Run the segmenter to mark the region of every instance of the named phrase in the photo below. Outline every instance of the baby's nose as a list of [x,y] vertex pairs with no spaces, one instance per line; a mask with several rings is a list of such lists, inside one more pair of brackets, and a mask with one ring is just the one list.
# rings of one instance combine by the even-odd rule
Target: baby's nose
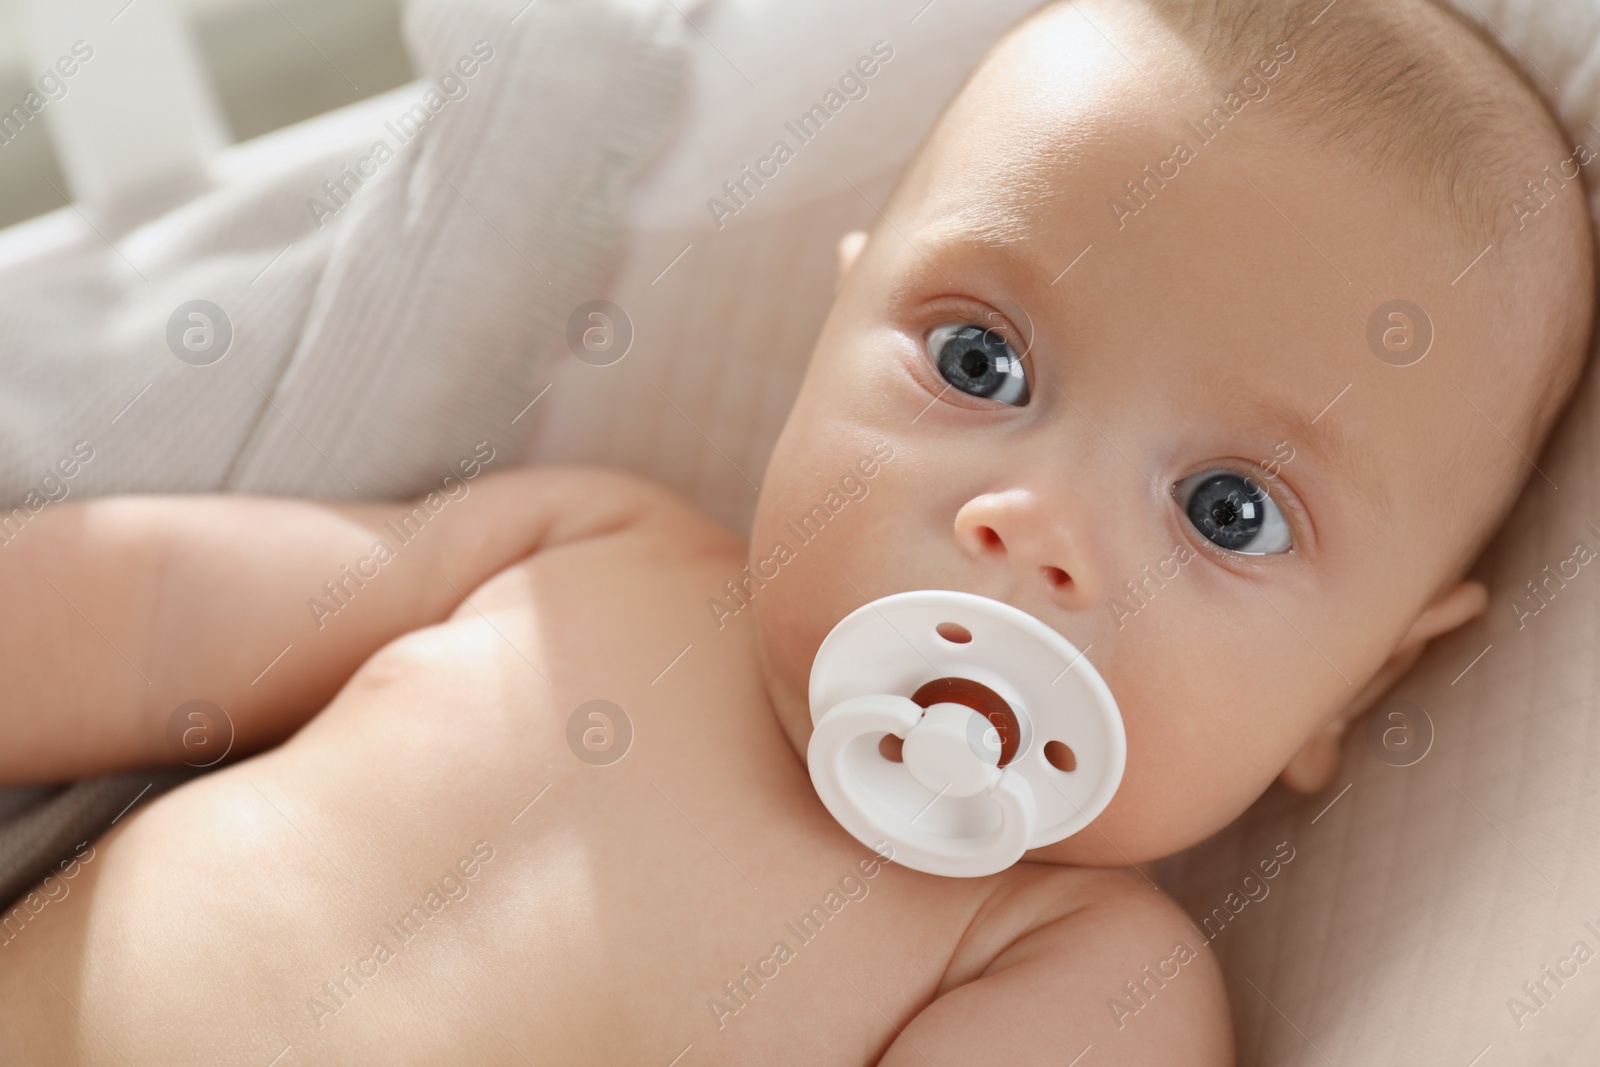
[[1008,566],[1019,582],[1039,585],[1056,604],[1074,610],[1097,602],[1100,583],[1081,530],[1075,528],[1071,520],[1027,488],[1015,488],[976,496],[958,510],[953,531],[962,550],[978,564]]

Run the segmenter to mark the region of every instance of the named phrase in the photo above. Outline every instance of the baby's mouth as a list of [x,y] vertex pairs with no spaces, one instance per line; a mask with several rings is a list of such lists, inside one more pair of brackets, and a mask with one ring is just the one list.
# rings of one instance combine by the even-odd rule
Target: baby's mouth
[[966,877],[996,873],[1020,859],[1024,851],[1059,841],[1083,829],[1105,808],[1120,782],[1125,762],[1125,734],[1115,700],[1093,666],[1061,635],[1019,608],[970,593],[921,589],[885,597],[852,612],[825,639],[811,668],[810,701],[814,728],[807,757],[814,785],[832,815],[852,834],[876,850],[887,843],[898,863],[930,873]]

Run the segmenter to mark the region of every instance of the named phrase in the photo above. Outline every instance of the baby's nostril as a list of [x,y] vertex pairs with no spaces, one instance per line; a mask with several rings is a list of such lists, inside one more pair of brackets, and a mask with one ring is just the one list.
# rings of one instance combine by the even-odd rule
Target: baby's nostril
[[1054,566],[1044,566],[1042,571],[1047,582],[1053,587],[1058,589],[1070,584],[1072,580],[1069,574],[1062,569]]
[[979,526],[976,531],[977,537],[984,548],[1004,550],[1004,543],[996,531],[987,526]]

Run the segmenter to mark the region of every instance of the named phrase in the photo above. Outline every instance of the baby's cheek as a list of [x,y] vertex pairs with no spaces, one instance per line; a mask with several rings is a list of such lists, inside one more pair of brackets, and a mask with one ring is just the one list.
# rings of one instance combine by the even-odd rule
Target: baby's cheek
[[1271,784],[1292,752],[1292,726],[1272,691],[1265,666],[1229,647],[1215,647],[1205,635],[1187,642],[1173,636],[1169,627],[1118,641],[1102,670],[1118,702],[1128,739],[1127,769],[1115,799],[1097,824],[1122,849],[1149,858],[1167,855],[1200,840],[1235,818]]

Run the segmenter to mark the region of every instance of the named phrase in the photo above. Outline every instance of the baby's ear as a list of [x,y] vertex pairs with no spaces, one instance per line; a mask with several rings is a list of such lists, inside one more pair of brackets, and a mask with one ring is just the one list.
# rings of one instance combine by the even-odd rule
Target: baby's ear
[[1487,605],[1487,591],[1482,582],[1470,579],[1462,581],[1438,598],[1421,612],[1386,662],[1348,705],[1326,726],[1293,756],[1280,774],[1279,781],[1288,789],[1306,795],[1316,794],[1330,785],[1338,770],[1342,739],[1349,726],[1364,714],[1416,663],[1429,642],[1473,620],[1483,613]]
[[846,233],[839,241],[837,246],[838,262],[838,280],[841,285],[859,256],[868,238],[868,233],[858,230]]
[[1437,598],[1419,615],[1397,649],[1397,653],[1411,645],[1415,645],[1419,654],[1427,643],[1462,626],[1482,615],[1487,607],[1488,597],[1485,585],[1474,579],[1464,579]]

